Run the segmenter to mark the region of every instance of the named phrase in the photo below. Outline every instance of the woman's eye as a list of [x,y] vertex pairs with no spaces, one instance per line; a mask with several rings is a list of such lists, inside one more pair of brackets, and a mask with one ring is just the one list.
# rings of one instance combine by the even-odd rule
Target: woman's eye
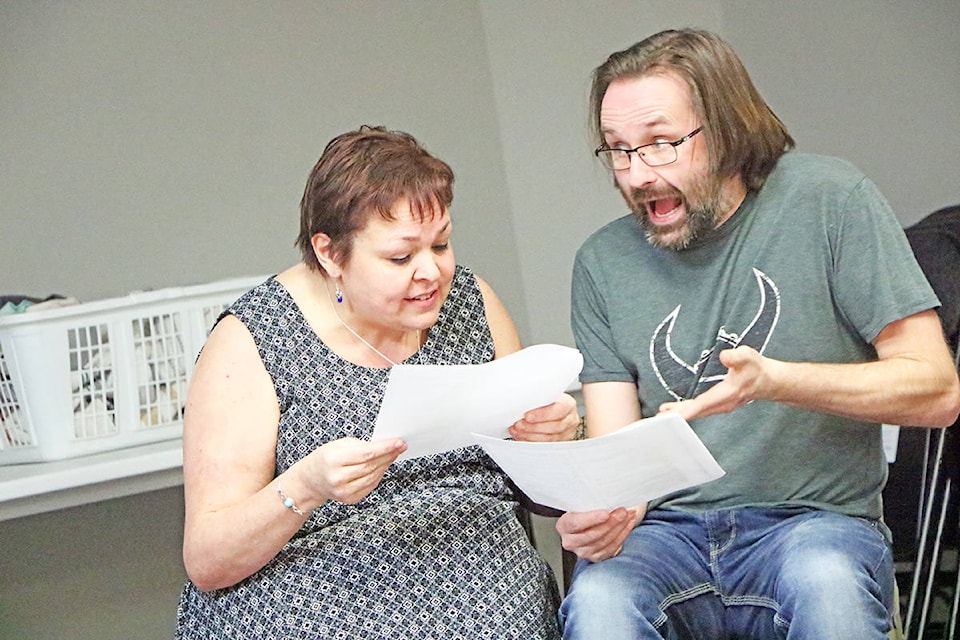
[[438,253],[441,253],[449,249],[449,243],[441,243],[443,244],[438,244],[433,246],[433,250]]
[[410,259],[410,255],[399,257],[394,257],[390,258],[390,261],[396,264],[406,264]]

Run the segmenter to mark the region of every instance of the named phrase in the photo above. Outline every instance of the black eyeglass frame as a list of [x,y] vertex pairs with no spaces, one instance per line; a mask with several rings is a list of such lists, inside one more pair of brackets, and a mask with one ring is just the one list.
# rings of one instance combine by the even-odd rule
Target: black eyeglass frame
[[[692,138],[703,130],[703,126],[700,126],[686,135],[674,141],[659,141],[638,146],[632,149],[611,148],[606,146],[605,144],[601,145],[594,150],[594,155],[604,163],[610,169],[616,171],[628,170],[632,164],[632,159],[630,154],[634,153],[649,167],[655,167],[666,166],[677,161],[679,156],[676,148]],[[674,150],[674,156],[672,160],[666,162],[651,164],[647,160],[641,150],[651,147],[660,146],[665,144],[671,146]],[[612,152],[626,153],[629,163],[626,167],[618,168],[614,167]],[[602,153],[606,158],[601,157]]]

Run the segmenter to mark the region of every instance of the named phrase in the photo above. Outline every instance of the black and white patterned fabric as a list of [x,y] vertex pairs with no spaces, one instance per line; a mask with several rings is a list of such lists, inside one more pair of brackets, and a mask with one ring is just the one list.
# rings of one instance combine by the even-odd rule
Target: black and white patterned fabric
[[[176,637],[184,640],[235,639],[498,639],[559,639],[556,617],[558,591],[552,572],[530,544],[515,515],[516,504],[503,474],[478,446],[393,464],[376,490],[355,506],[330,501],[312,513],[298,533],[266,567],[233,587],[205,593],[188,582],[181,596]],[[316,336],[285,289],[272,278],[244,295],[229,309],[249,327],[265,365],[274,382],[281,409],[276,464],[277,475],[325,442],[348,436],[369,438],[384,393],[389,370],[360,367],[338,357]],[[495,351],[474,274],[458,265],[449,296],[422,349],[406,362],[429,364],[475,364],[490,361]],[[423,402],[430,402],[431,389],[423,389]]]

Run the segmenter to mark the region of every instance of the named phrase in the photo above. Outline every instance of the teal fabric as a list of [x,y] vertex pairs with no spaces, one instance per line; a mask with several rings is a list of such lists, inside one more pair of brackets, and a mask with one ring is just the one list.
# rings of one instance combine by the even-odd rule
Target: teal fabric
[[[888,323],[938,305],[938,300],[918,267],[898,221],[877,188],[856,169],[842,160],[793,152],[785,154],[761,191],[749,194],[735,215],[708,237],[682,252],[651,247],[632,214],[614,221],[593,234],[578,251],[573,274],[572,326],[577,344],[585,359],[581,382],[628,381],[638,384],[643,416],[655,415],[661,403],[696,395],[717,382],[708,374],[725,370],[714,361],[720,349],[743,342],[781,361],[860,362],[876,358],[871,342]],[[886,477],[880,426],[767,402],[754,402],[731,413],[695,420],[692,426],[727,473],[723,478],[664,498],[662,506],[698,510],[750,505],[818,507],[875,519],[881,516],[880,493]],[[698,360],[713,353],[699,368]]]

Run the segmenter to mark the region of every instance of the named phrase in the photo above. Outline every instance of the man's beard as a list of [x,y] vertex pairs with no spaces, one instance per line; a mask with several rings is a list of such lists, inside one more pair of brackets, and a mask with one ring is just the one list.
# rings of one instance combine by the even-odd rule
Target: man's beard
[[[622,194],[628,205],[639,221],[648,241],[654,246],[665,249],[677,251],[688,248],[696,240],[702,238],[715,228],[730,205],[724,196],[723,182],[710,176],[695,176],[683,192],[671,186],[649,189],[638,188],[631,191],[629,196]],[[670,225],[658,225],[652,222],[646,203],[665,198],[678,200],[684,206],[684,216],[682,220]]]

